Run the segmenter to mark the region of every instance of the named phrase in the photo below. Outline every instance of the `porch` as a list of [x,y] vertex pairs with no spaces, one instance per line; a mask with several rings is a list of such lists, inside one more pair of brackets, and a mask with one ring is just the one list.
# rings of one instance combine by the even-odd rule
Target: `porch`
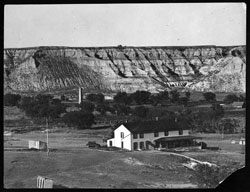
[[169,137],[165,137],[154,140],[156,149],[157,148],[169,148],[186,147],[197,146],[197,141],[195,140],[202,140],[202,137],[192,136],[188,135],[190,136],[183,136]]

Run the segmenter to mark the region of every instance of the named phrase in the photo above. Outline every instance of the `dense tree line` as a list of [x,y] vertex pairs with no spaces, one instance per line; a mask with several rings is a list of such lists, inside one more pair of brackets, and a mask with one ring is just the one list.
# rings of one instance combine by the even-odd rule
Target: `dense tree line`
[[21,99],[21,96],[17,94],[14,94],[8,93],[4,95],[4,105],[7,106],[18,106],[19,103]]

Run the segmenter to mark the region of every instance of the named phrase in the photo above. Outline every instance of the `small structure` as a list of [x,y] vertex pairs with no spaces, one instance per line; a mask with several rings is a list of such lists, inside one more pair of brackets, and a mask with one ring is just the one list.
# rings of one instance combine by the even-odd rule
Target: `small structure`
[[243,108],[243,106],[244,102],[233,102],[232,105],[233,107],[238,108]]
[[40,141],[36,141],[30,140],[29,143],[29,149],[32,149],[45,150],[47,149],[47,143],[45,142]]
[[53,188],[53,181],[50,179],[44,177],[38,176],[37,179],[37,188]]
[[245,145],[245,138],[241,138],[239,142],[240,145]]
[[236,141],[235,140],[231,140],[231,144],[236,144]]
[[8,131],[4,131],[4,136],[12,136],[12,132]]
[[142,150],[146,149],[146,150],[158,148],[168,148],[185,147],[197,145],[196,139],[200,139],[202,138],[190,135],[190,130],[186,127],[187,123],[183,120],[171,119],[161,119],[161,120],[134,122],[123,123],[118,126],[114,131],[114,138],[107,140],[107,147],[113,147],[111,146],[122,148],[129,150],[137,150],[141,149]]

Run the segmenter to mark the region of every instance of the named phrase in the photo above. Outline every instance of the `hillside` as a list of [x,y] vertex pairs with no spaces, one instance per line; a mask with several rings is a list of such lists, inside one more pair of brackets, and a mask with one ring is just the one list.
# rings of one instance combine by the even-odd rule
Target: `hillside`
[[246,59],[245,46],[218,47],[214,46],[178,47],[123,47],[87,47],[83,48],[65,47],[46,47],[18,48],[4,49],[4,91],[27,92],[33,91],[37,92],[41,91],[71,88],[75,88],[80,86],[89,90],[120,91],[133,92],[137,90],[147,90],[151,92],[157,92],[163,90],[168,90],[175,87],[198,91],[233,92],[245,92]]

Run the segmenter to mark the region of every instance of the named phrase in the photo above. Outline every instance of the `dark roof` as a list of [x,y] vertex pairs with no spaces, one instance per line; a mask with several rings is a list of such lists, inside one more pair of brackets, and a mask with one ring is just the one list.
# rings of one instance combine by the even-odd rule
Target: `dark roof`
[[123,123],[123,124],[127,129],[133,133],[149,133],[162,131],[179,130],[188,129],[187,127],[187,123],[184,119],[175,121],[175,119],[160,119],[162,120],[147,121],[133,122]]
[[170,141],[181,140],[196,139],[202,139],[202,137],[200,137],[188,135],[189,136],[181,136],[169,137],[165,137],[154,140],[156,141]]

